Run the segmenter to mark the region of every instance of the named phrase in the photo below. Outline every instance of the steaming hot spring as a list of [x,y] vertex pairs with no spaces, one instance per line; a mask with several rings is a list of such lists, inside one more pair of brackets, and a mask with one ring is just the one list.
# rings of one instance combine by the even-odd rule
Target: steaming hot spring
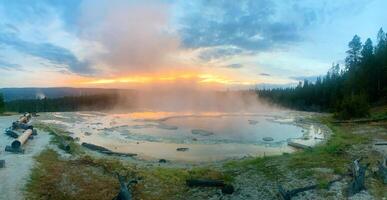
[[[71,136],[81,143],[85,142],[104,147],[114,152],[129,153],[137,154],[136,159],[143,160],[155,160],[164,159],[172,161],[191,162],[205,162],[241,158],[247,156],[259,156],[288,153],[296,150],[287,143],[293,142],[310,146],[322,142],[329,132],[328,128],[311,120],[314,113],[298,112],[274,108],[259,100],[254,92],[221,92],[191,91],[175,89],[166,91],[159,91],[143,92],[123,97],[119,100],[117,107],[105,112],[76,112],[44,113],[37,119],[42,122],[57,126],[71,133]],[[124,104],[130,101],[130,106]],[[130,107],[136,109],[124,109]]]
[[294,151],[292,147],[288,146],[288,142],[291,141],[307,145],[314,145],[324,139],[328,131],[326,127],[308,120],[311,114],[291,111],[277,111],[261,113],[221,112],[151,112],[112,113],[94,112],[80,112],[46,113],[39,117],[42,122],[59,126],[70,132],[72,137],[79,139],[79,142],[86,142],[105,147],[115,152],[136,153],[138,159],[153,160],[164,159],[173,161],[194,162],[205,162],[239,158],[247,156],[260,156],[287,153]]

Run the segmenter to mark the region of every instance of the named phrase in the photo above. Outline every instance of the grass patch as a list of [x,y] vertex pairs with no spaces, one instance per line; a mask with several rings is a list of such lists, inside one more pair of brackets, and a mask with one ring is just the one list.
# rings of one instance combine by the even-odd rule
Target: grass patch
[[292,155],[289,163],[289,167],[293,169],[305,168],[309,168],[324,167],[333,169],[335,173],[342,174],[346,172],[346,167],[352,158],[348,155],[347,151],[351,146],[360,144],[364,144],[369,142],[369,137],[362,135],[350,133],[344,130],[342,127],[334,125],[327,120],[327,118],[322,118],[321,121],[327,125],[331,129],[333,133],[329,139],[324,145],[318,146],[310,150],[305,151],[296,153]]
[[43,151],[40,155],[36,157],[37,164],[32,171],[30,178],[26,186],[27,199],[33,200],[38,199],[74,200],[101,199],[112,199],[117,193],[119,189],[118,180],[114,177],[95,167],[72,162],[68,162],[60,159],[58,153],[52,149],[48,149]]

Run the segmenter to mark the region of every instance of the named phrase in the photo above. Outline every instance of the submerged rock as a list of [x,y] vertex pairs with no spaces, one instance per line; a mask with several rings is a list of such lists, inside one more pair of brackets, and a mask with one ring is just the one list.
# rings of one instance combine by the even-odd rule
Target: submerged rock
[[84,135],[87,136],[89,136],[93,134],[89,132],[85,132]]
[[249,124],[251,125],[255,125],[259,122],[256,120],[248,120]]
[[176,130],[179,128],[176,126],[169,125],[161,123],[155,127],[157,127],[157,128],[169,130]]
[[189,149],[190,148],[181,147],[183,148],[178,148],[175,150],[180,151],[188,151]]
[[271,137],[266,137],[262,138],[264,141],[271,141],[275,140]]
[[209,136],[215,134],[212,132],[200,129],[194,129],[190,132],[192,132],[192,134],[204,136]]

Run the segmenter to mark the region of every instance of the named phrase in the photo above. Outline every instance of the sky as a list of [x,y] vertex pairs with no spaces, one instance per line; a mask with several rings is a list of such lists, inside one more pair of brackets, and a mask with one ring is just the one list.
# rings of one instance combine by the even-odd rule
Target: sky
[[245,89],[265,85],[269,86],[292,85],[303,79],[313,79],[326,73],[333,63],[343,64],[348,43],[356,33],[364,40],[369,37],[375,41],[377,31],[382,27],[387,30],[387,1],[383,0],[251,0],[197,0],[193,1],[163,0],[156,1],[114,0],[0,0],[0,87],[56,87],[60,86],[79,87],[130,88],[187,87],[225,89]]

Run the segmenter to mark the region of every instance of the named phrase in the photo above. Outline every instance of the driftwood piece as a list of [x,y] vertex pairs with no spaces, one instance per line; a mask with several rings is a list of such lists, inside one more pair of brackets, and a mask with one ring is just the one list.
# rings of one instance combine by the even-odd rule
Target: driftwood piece
[[131,185],[136,183],[138,182],[133,180],[126,183],[125,182],[125,178],[117,173],[117,175],[120,185],[120,190],[118,194],[113,200],[131,200],[132,198]]
[[378,175],[381,179],[383,183],[383,184],[387,184],[387,158],[385,158],[381,161],[378,161],[378,171],[377,173]]
[[375,143],[373,144],[375,145],[387,145],[387,142],[377,142]]
[[298,143],[289,141],[288,144],[290,146],[295,148],[304,149],[311,149],[311,147],[310,146]]
[[360,192],[361,191],[366,189],[364,184],[365,182],[365,175],[366,171],[369,166],[369,164],[363,165],[361,165],[360,160],[361,162],[361,158],[354,161],[353,162],[351,168],[353,179],[349,186],[348,191],[348,195],[351,196],[352,196]]
[[219,180],[201,179],[187,179],[186,182],[187,186],[192,187],[196,186],[207,187],[221,187],[225,186],[225,184],[223,180]]
[[69,152],[71,150],[70,143],[63,138],[64,137],[58,136],[58,143],[59,143],[58,147],[63,150],[67,152]]
[[[319,186],[318,184],[314,184],[309,186],[298,188],[291,190],[287,190],[282,187],[282,185],[280,185],[278,186],[279,196],[284,200],[291,200],[291,198],[295,196],[299,193],[314,189],[318,188]],[[328,182],[328,187],[329,187],[335,182],[342,180],[343,177],[340,177],[338,178]]]
[[228,184],[227,184],[222,180],[201,179],[200,179],[187,179],[186,182],[187,186],[192,187],[217,187],[221,188],[223,194],[231,194],[234,192],[234,188],[232,185]]
[[109,155],[124,156],[132,157],[133,156],[137,156],[137,154],[131,153],[125,153],[115,152],[108,149],[104,147],[88,143],[83,142],[81,145],[89,149],[102,153]]

